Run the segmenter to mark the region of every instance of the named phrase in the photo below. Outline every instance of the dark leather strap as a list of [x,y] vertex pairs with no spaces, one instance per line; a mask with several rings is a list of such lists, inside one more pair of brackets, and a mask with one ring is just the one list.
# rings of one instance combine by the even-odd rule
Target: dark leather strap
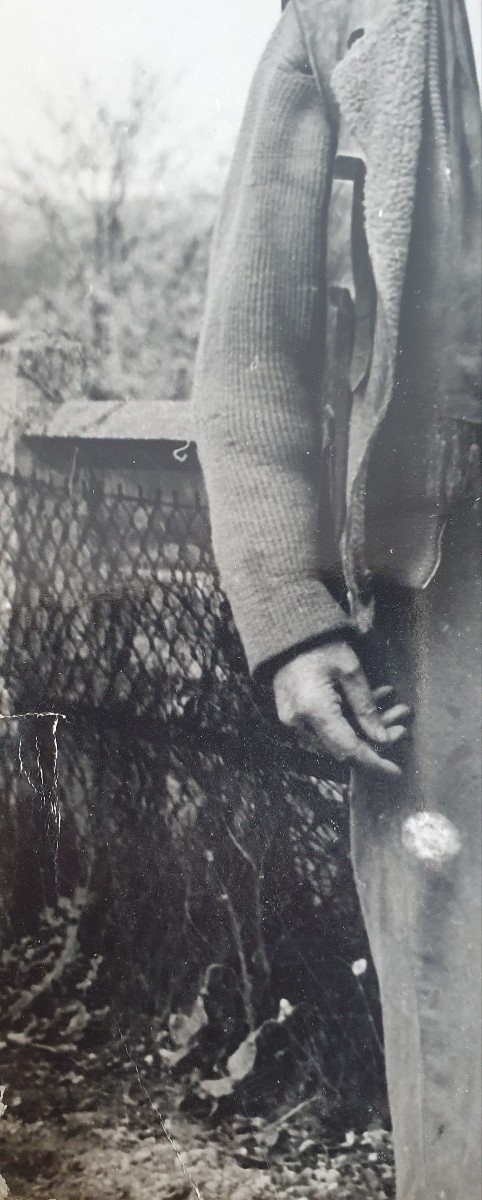
[[355,301],[356,325],[350,376],[351,391],[354,393],[366,377],[371,361],[376,311],[376,288],[366,234],[364,212],[364,192],[366,168],[362,159],[356,156],[342,153],[336,156],[334,168],[334,178],[351,181],[353,185],[351,231],[351,255]]
[[[352,182],[350,244],[345,249],[351,260],[351,287],[347,282],[342,266],[340,281],[334,280],[329,288],[328,299],[325,366],[323,392],[324,406],[324,462],[327,469],[335,540],[339,540],[345,524],[347,458],[351,412],[354,394],[365,380],[371,361],[376,310],[376,291],[364,224],[364,194],[365,166],[362,159],[353,154],[340,153],[335,159],[333,179]],[[329,236],[333,233],[333,225],[330,221]]]

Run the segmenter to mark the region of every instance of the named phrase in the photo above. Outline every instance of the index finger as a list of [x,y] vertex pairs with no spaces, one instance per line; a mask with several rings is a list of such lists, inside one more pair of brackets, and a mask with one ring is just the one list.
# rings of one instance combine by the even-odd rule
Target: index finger
[[348,674],[343,674],[339,676],[338,684],[350,706],[360,728],[364,735],[374,743],[380,745],[388,744],[394,740],[393,731],[388,731],[377,708],[375,699],[367,679],[360,664],[357,669]]
[[385,759],[362,738],[358,736],[341,712],[338,712],[327,720],[325,716],[317,718],[316,714],[311,714],[311,722],[325,748],[341,763],[395,778],[401,776],[401,769],[389,759]]

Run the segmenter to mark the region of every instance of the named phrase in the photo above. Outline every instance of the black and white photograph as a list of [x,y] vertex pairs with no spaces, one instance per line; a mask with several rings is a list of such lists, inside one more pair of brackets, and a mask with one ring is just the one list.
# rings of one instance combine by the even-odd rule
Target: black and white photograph
[[482,599],[481,521],[482,229],[481,0],[238,0],[3,0],[0,78],[0,1200],[482,1200],[481,1142],[482,884]]

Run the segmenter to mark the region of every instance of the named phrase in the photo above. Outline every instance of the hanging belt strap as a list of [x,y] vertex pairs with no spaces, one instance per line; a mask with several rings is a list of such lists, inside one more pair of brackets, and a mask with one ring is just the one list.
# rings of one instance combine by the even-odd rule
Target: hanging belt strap
[[[335,539],[339,541],[344,527],[346,511],[346,479],[349,433],[353,396],[366,379],[371,363],[376,306],[376,291],[364,224],[364,196],[365,166],[362,159],[355,154],[343,152],[341,139],[340,149],[334,164],[334,181],[344,181],[352,184],[351,203],[350,244],[342,248],[342,268],[340,281],[333,280],[329,286],[326,340],[326,357],[323,388],[324,412],[323,442],[325,470],[327,469]],[[329,222],[329,237],[333,237],[341,222]],[[349,261],[349,269],[342,270]],[[332,199],[332,204],[336,208],[336,200]]]

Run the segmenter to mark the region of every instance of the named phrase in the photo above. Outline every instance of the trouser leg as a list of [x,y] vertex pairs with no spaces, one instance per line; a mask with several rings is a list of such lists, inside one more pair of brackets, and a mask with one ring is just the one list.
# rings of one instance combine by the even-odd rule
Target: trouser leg
[[[481,1028],[481,657],[478,523],[473,513],[455,519],[447,532],[442,567],[428,590],[415,596],[387,596],[378,617],[376,646],[372,647],[375,681],[393,682],[401,695],[413,704],[416,719],[401,783],[376,786],[357,775],[352,782],[352,854],[357,884],[380,985],[384,1024],[387,1077],[392,1114],[397,1174],[397,1200],[480,1200]],[[436,875],[406,851],[401,843],[404,819],[417,809],[438,810],[458,828],[462,851]]]

